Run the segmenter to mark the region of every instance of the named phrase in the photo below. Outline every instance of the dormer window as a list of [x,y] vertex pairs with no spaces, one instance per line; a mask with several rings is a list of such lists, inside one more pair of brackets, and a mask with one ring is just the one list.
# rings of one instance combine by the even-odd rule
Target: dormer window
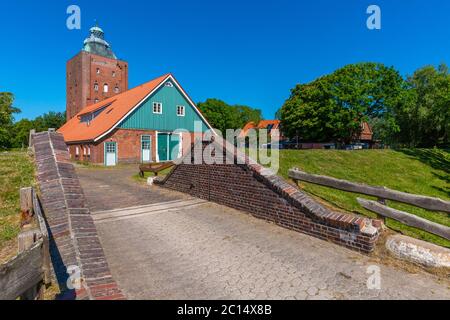
[[108,84],[105,83],[103,88],[103,92],[106,93],[108,92],[109,88]]
[[153,105],[153,113],[158,114],[162,114],[162,103],[158,102],[154,102]]
[[[108,107],[113,103],[109,103],[101,107],[90,113],[84,114],[80,116],[80,122],[85,123],[89,126],[92,121],[99,115]],[[106,113],[108,113],[113,109],[111,109]]]

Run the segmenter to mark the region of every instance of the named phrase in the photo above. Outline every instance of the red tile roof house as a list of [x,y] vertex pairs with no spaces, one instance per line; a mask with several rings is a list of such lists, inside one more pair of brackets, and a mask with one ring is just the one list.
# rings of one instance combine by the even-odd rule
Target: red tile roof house
[[[138,163],[170,161],[180,157],[187,152],[194,141],[194,132],[201,134],[212,128],[172,74],[167,74],[134,88],[95,104],[86,107],[59,129],[69,147],[71,158],[75,160],[113,166],[119,163]],[[185,129],[183,133],[173,132],[178,129]]]
[[[242,129],[239,136],[242,137],[246,136],[249,130],[252,129],[258,130],[259,129],[267,129],[269,134],[271,130],[276,129],[280,130],[280,126],[281,122],[280,120],[262,120],[257,124],[256,125],[253,121],[247,123]],[[284,139],[280,131],[280,140]]]
[[[242,129],[240,135],[241,138],[247,135],[248,131],[251,129],[259,130],[257,129],[267,129],[270,133],[270,130],[275,129],[280,129],[280,141],[282,141],[286,138],[282,135],[281,126],[281,120],[263,120],[256,124],[253,122],[248,122]],[[373,132],[371,127],[368,122],[364,122],[360,125],[362,130],[359,135],[354,137],[353,142],[358,142],[367,143],[372,147],[374,143],[373,138]],[[326,147],[335,144],[333,143],[299,142],[300,148],[305,149],[321,149],[328,148]]]
[[368,122],[364,122],[361,124],[362,130],[360,134],[357,138],[359,141],[363,142],[372,143],[373,141],[373,132],[371,127],[369,123]]

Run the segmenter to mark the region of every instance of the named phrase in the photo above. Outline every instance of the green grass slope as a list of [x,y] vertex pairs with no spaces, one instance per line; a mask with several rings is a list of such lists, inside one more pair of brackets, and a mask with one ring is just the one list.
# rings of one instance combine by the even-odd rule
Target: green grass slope
[[[280,150],[280,167],[279,174],[288,179],[288,169],[296,167],[309,173],[325,175],[337,178],[379,186],[383,186],[400,191],[436,197],[450,201],[450,152],[444,150],[432,149],[407,149],[398,151],[390,150],[370,150],[352,151],[330,150]],[[375,214],[362,208],[356,201],[356,197],[360,195],[307,183],[301,183],[305,191],[329,202],[332,206],[371,217],[375,217]],[[407,205],[389,201],[388,204],[393,207],[450,227],[450,215],[446,213],[429,211]],[[450,241],[414,228],[408,227],[388,218],[387,226],[408,235],[444,246],[450,247]]]
[[[14,241],[20,230],[20,200],[19,189],[22,187],[29,187],[33,185],[34,177],[34,168],[30,158],[26,152],[13,151],[11,152],[0,152],[0,253],[9,241]],[[15,241],[13,246],[16,246]]]

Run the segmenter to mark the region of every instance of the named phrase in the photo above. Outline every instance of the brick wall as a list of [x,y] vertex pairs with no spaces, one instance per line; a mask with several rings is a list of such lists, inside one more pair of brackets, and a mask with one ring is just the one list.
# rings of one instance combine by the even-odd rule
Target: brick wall
[[[62,135],[57,133],[44,132],[33,135],[32,142],[34,151],[38,185],[40,192],[40,197],[50,236],[50,250],[54,272],[62,292],[61,299],[124,299],[124,296],[111,275],[104,253],[82,189],[73,166],[69,161],[69,154]],[[72,290],[65,285],[69,276],[68,271],[69,266],[76,266],[80,268],[83,281],[81,289]]]
[[[99,164],[104,163],[104,142],[117,142],[118,163],[141,163],[142,156],[141,145],[141,135],[147,135],[151,136],[151,151],[152,161],[156,161],[156,131],[152,130],[117,129],[107,137],[96,143],[76,144],[71,144],[69,147],[70,156],[72,160],[79,161],[84,161]],[[194,141],[194,133],[185,132],[182,139],[183,143],[182,149],[183,153],[189,151],[191,143]],[[83,148],[87,148],[90,147],[90,156],[84,154]],[[76,148],[78,147],[79,153],[77,157],[76,153]]]
[[[224,146],[217,142],[213,142],[223,148],[225,157],[233,157],[235,162],[239,157],[245,159],[245,164],[179,164],[172,171],[160,184],[165,187],[186,193],[201,198],[251,213],[253,216],[273,222],[283,227],[304,233],[345,246],[352,249],[367,253],[373,250],[379,235],[378,229],[373,226],[371,220],[363,218],[330,211],[297,188],[291,185],[270,171],[252,162],[244,156],[238,154],[228,146]],[[203,147],[209,143],[203,143]],[[188,153],[187,158],[192,156]]]
[[[66,116],[68,121],[85,107],[95,103],[95,100],[102,101],[117,94],[128,90],[128,63],[124,61],[112,59],[96,55],[82,51],[66,63],[66,94],[67,98],[66,105]],[[103,92],[104,84],[108,84],[108,92]],[[98,85],[98,90],[93,89],[96,82]],[[114,88],[118,86],[119,92],[115,92]]]

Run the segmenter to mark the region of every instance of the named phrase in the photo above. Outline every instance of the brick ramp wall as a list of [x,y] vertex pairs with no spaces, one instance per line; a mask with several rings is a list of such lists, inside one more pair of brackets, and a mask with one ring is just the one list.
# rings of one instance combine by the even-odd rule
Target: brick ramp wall
[[[159,183],[164,187],[172,189],[247,212],[258,218],[264,219],[275,223],[283,227],[304,233],[348,247],[355,250],[367,253],[373,251],[374,247],[379,235],[378,229],[374,227],[371,220],[342,213],[332,212],[307,195],[272,172],[255,163],[247,157],[237,153],[232,146],[222,144],[218,142],[211,142],[224,151],[224,157],[232,158],[235,164],[193,164],[192,156],[193,146],[191,152],[183,159],[183,163],[177,165],[165,179]],[[203,142],[203,150],[209,143]],[[186,163],[186,159],[192,162]],[[236,162],[239,158],[242,162]]]
[[[62,293],[59,298],[64,299],[126,299],[112,277],[89,210],[87,206],[85,197],[73,166],[69,161],[69,154],[62,135],[52,132],[44,132],[33,135],[33,146],[35,157],[35,163],[37,171],[37,180],[40,192],[40,198],[51,238],[50,248],[54,272]],[[68,270],[72,266],[79,266],[83,280],[81,290],[72,290],[67,288],[66,284],[69,277]]]

